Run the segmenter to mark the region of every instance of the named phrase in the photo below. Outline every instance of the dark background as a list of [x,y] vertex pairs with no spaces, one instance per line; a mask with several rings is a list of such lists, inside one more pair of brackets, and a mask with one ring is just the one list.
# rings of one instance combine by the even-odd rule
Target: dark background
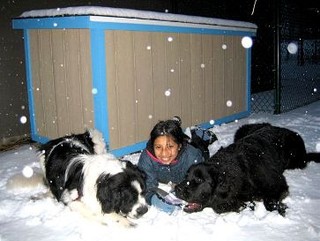
[[[23,12],[36,9],[57,8],[76,6],[100,6],[125,8],[163,12],[228,19],[247,21],[257,24],[258,28],[252,51],[252,84],[251,88],[253,93],[274,89],[277,84],[277,69],[279,65],[277,61],[277,47],[280,41],[293,40],[299,41],[307,39],[320,39],[319,23],[320,17],[320,1],[310,0],[256,0],[243,0],[239,1],[233,0],[212,0],[208,1],[194,0],[94,0],[71,0],[67,1],[57,0],[45,0],[41,1],[27,0],[0,0],[0,108],[0,136],[2,140],[17,136],[28,136],[30,131],[28,121],[25,125],[20,122],[20,117],[25,115],[28,119],[28,106],[25,73],[23,33],[19,30],[13,30],[11,24],[12,18],[17,17]],[[304,62],[303,53],[299,53],[300,65]],[[315,60],[319,61],[319,54],[315,54]]]

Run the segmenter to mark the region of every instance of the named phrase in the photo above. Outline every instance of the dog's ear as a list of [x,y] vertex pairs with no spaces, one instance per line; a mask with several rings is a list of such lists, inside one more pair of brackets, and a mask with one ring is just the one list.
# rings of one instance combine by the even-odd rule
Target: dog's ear
[[121,193],[117,190],[116,191],[115,186],[112,176],[111,178],[109,174],[107,175],[103,175],[98,178],[96,188],[97,186],[97,198],[101,205],[102,210],[104,213],[119,212],[119,205]]
[[140,169],[139,169],[137,165],[135,165],[129,161],[123,160],[123,164],[127,171],[131,171],[130,172],[135,174],[135,175],[140,177],[143,181],[144,183],[146,179],[146,175],[144,171]]

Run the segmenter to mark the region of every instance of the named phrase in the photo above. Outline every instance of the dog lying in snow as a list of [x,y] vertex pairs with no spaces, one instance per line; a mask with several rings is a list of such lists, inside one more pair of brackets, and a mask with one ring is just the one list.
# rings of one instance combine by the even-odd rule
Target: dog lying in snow
[[[70,135],[55,139],[39,146],[38,151],[40,158],[40,165],[43,171],[43,178],[48,187],[55,198],[73,210],[79,212],[84,216],[95,220],[104,224],[109,224],[118,223],[123,226],[127,227],[136,225],[130,220],[140,218],[149,210],[144,196],[145,186],[145,179],[144,174],[134,165],[128,161],[121,161],[106,152],[104,140],[101,133],[96,130],[91,130],[83,133]],[[7,182],[12,188],[20,185],[27,185],[28,181],[24,184],[20,181],[21,177],[14,177]],[[35,180],[29,178],[30,182],[39,181],[38,173]]]
[[221,149],[206,162],[197,164],[190,167],[184,181],[175,186],[175,190],[176,196],[188,202],[184,209],[188,213],[200,211],[206,207],[211,207],[215,212],[220,213],[235,211],[237,212],[246,206],[246,202],[263,201],[266,210],[271,211],[275,210],[284,216],[287,206],[282,203],[282,199],[288,194],[288,186],[283,172],[287,169],[305,168],[308,162],[313,161],[320,162],[320,153],[306,153],[305,145],[303,140],[300,135],[293,131],[283,128],[273,126],[267,123],[245,125],[239,128],[234,137],[234,143],[226,147]]

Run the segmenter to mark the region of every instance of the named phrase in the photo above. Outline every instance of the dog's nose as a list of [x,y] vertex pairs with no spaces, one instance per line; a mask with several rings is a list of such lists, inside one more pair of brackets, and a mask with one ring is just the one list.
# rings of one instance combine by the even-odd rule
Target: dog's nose
[[143,215],[148,211],[148,207],[145,205],[141,206],[137,209],[137,212],[138,216],[142,216]]

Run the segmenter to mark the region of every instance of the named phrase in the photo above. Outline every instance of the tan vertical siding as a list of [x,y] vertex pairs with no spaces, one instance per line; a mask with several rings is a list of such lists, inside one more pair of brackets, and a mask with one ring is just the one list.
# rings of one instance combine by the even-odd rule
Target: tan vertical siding
[[43,31],[38,31],[39,47],[38,46],[39,53],[38,51],[39,63],[40,91],[42,94],[43,111],[45,130],[47,135],[52,136],[58,136],[56,117],[57,119],[56,110],[55,85],[55,80],[53,72],[52,57],[52,38],[50,30],[45,30]]
[[[105,109],[108,113],[110,148],[115,149],[134,144],[147,139],[151,129],[156,122],[178,115],[182,118],[183,127],[210,121],[241,112],[246,110],[246,51],[241,45],[241,37],[233,36],[191,34],[181,33],[168,33],[107,30],[105,36],[106,54],[107,90],[108,105]],[[90,42],[90,30],[75,29],[61,30],[30,30],[30,47],[32,63],[32,78],[36,125],[38,135],[54,138],[65,134],[82,132],[86,128],[94,128],[94,120]],[[228,108],[227,101],[231,101],[232,105]],[[103,105],[107,103],[97,103]]]
[[135,116],[137,136],[136,134],[137,140],[144,140],[148,136],[149,132],[152,127],[153,123],[152,119],[154,106],[153,105],[153,96],[152,65],[151,42],[151,34],[147,32],[140,33],[138,32],[133,32],[134,50],[134,64],[135,74],[134,78],[136,83],[135,89],[136,103],[136,118]]
[[200,67],[203,73],[204,83],[204,87],[203,91],[204,99],[203,109],[204,113],[204,121],[212,120],[214,116],[213,115],[215,109],[214,96],[214,87],[213,74],[214,70],[213,59],[212,52],[213,54],[213,49],[212,36],[208,35],[203,35],[202,38],[203,60]]
[[135,113],[136,111],[135,80],[135,75],[133,62],[134,58],[133,39],[132,32],[123,32],[119,31],[114,33],[115,66],[116,78],[113,80],[117,90],[116,94],[117,102],[117,106],[109,106],[108,110],[117,109],[118,113],[117,120],[119,129],[118,133],[119,137],[119,142],[121,146],[125,146],[136,142],[136,132],[137,126]]
[[35,115],[38,135],[54,138],[73,132],[74,133],[82,132],[86,128],[93,128],[93,107],[92,90],[91,67],[89,30],[71,30],[30,30],[30,45],[32,68],[32,81],[33,87]]
[[166,64],[166,44],[167,38],[166,40],[167,34],[161,33],[155,34],[151,33],[151,44],[152,64],[152,68],[153,96],[154,101],[153,102],[153,113],[154,113],[152,121],[155,122],[155,121],[163,119],[163,116],[167,116],[167,98],[164,93],[167,89],[167,76],[168,74]]
[[187,106],[190,106],[191,116],[191,121],[195,124],[204,122],[204,84],[203,71],[201,68],[201,64],[203,63],[202,48],[202,39],[201,35],[191,35],[190,43],[191,63],[191,103]]
[[60,136],[66,133],[70,133],[70,123],[69,118],[65,118],[68,116],[68,107],[66,99],[67,94],[66,75],[65,71],[64,71],[66,64],[64,55],[65,51],[64,42],[64,35],[65,35],[64,31],[53,31],[52,34],[52,39],[55,39],[52,42],[52,50],[53,48],[52,54],[53,70],[55,74],[55,89],[57,114],[57,119],[56,119],[58,126],[58,132]]
[[225,82],[224,73],[224,62],[225,60],[224,55],[224,51],[222,47],[223,45],[223,36],[216,36],[212,38],[212,52],[213,78],[212,77],[213,85],[213,106],[213,114],[212,118],[217,119],[222,117],[226,114],[224,112],[225,108],[224,97],[224,80]]
[[191,49],[191,35],[187,34],[180,34],[179,43],[180,49],[179,47],[180,57],[180,78],[181,83],[182,83],[180,88],[181,90],[181,116],[180,116],[183,121],[182,125],[187,128],[189,123],[192,123],[192,115],[190,103],[191,103],[191,94],[193,90],[192,91],[191,78],[191,74],[192,70],[191,65],[191,61],[192,61],[190,49]]
[[[170,118],[175,115],[181,115],[184,127],[209,121],[245,111],[246,53],[240,43],[241,37],[210,35],[167,33],[119,31],[106,31],[107,72],[109,113],[110,147],[114,149],[133,144],[147,139],[152,126],[159,120]],[[231,106],[227,106],[226,102],[230,100]],[[164,94],[168,90],[168,95]]]

